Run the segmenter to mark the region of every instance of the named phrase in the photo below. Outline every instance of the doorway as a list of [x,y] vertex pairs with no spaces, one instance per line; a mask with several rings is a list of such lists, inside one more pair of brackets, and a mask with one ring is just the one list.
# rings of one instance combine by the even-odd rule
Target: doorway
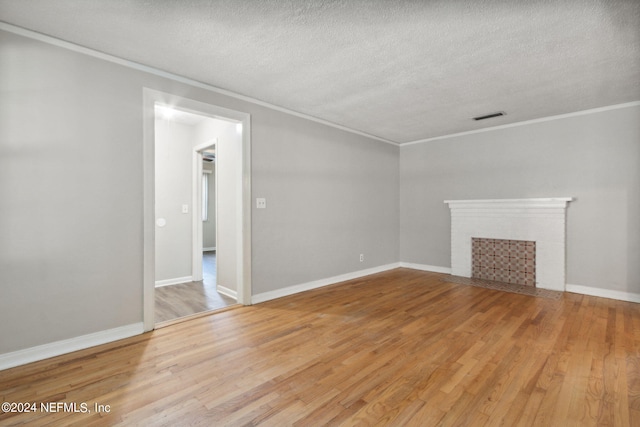
[[[156,326],[237,304],[236,284],[233,279],[236,268],[235,245],[236,235],[223,232],[220,245],[217,237],[218,217],[223,228],[235,230],[237,217],[233,215],[235,194],[232,189],[237,186],[235,170],[237,166],[235,146],[241,144],[241,136],[235,122],[193,114],[167,106],[155,104],[155,203],[156,225],[155,315]],[[221,149],[217,150],[218,136],[222,136]],[[221,192],[216,184],[222,180]],[[224,154],[221,161],[218,150]]]
[[[241,304],[251,304],[250,270],[250,118],[248,114],[148,89],[144,89],[144,186],[145,190],[144,205],[144,305],[143,309],[145,330],[152,330],[156,325],[155,312],[156,293],[164,293],[165,288],[179,286],[171,281],[184,284],[200,282],[214,271],[215,275],[215,291],[223,299],[233,297]],[[200,129],[211,130],[216,123],[233,130],[234,135],[220,131],[217,135],[209,134],[206,143],[200,143],[205,134],[200,131],[199,138],[187,148],[192,162],[188,179],[191,189],[191,198],[185,197],[184,190],[179,198],[171,201],[171,209],[156,216],[156,206],[167,202],[156,191],[156,154],[174,157],[176,153],[166,153],[166,147],[157,148],[156,107],[165,108],[173,114],[195,115],[209,121],[209,125],[200,125]],[[212,247],[203,245],[203,192],[205,170],[203,163],[205,152],[208,157],[213,146],[215,157],[223,162],[216,172],[215,187],[226,180],[225,191],[215,193],[217,204],[226,208],[213,214],[217,227],[222,221],[224,226],[216,238],[215,251],[209,251],[203,256],[203,249]],[[166,232],[170,224],[175,225],[189,223],[191,231],[186,239],[183,232],[170,246],[173,251],[187,240],[190,247],[185,256],[184,251],[167,255],[157,244],[167,240],[170,234]],[[181,130],[175,125],[174,134],[180,135]],[[185,257],[191,267],[185,267]],[[203,267],[209,270],[203,275]],[[165,264],[162,259],[172,261]]]

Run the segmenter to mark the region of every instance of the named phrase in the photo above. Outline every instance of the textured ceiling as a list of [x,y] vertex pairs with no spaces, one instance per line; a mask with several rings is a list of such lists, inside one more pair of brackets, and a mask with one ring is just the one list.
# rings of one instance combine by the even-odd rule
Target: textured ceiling
[[[0,20],[5,22],[166,71],[398,143],[403,143],[482,128],[640,100],[640,0],[539,0],[523,1],[491,0],[476,1],[276,0],[164,0],[0,0]],[[505,110],[506,116],[475,123],[471,117]]]

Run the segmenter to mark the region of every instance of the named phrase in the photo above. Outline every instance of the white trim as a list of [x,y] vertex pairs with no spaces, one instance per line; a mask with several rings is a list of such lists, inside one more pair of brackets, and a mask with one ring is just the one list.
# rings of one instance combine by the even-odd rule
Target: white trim
[[[566,284],[565,288],[566,292],[570,292],[580,294],[631,302],[636,303],[640,303],[640,293],[635,293],[583,286],[582,285]],[[451,274],[451,268],[420,264],[401,262],[399,267],[439,273]]]
[[143,323],[136,323],[111,329],[58,341],[37,346],[0,355],[0,370],[6,369],[49,358],[96,346],[141,334],[144,332]]
[[402,147],[461,136],[525,125],[601,112],[615,109],[639,106],[640,101],[636,101],[557,115],[496,126],[434,137],[404,143],[392,141],[384,138],[350,128],[312,116],[272,104],[244,95],[210,85],[132,61],[124,59],[88,48],[47,35],[29,30],[6,23],[0,21],[0,30],[5,31],[45,43],[64,48],[68,50],[110,62],[136,70],[141,71],[195,87],[200,88],[271,109],[331,127],[340,130],[372,139],[392,145]]
[[573,117],[591,114],[618,109],[640,106],[640,101],[635,101],[631,102],[618,104],[590,109],[569,113],[528,120],[507,124],[490,127],[468,131],[450,134],[398,144],[401,147],[429,142],[439,140],[469,135],[486,132],[532,124],[556,120]]
[[155,324],[155,214],[155,102],[158,96],[155,92],[143,88],[143,185],[143,315],[144,331],[154,330]]
[[572,284],[566,283],[566,291],[574,293],[605,298],[630,302],[640,303],[640,294],[628,292],[605,289]]
[[305,283],[291,286],[284,288],[253,295],[252,298],[252,303],[255,304],[283,297],[318,288],[346,281],[377,273],[394,269],[400,267],[400,263],[394,263],[381,266],[353,272]]
[[193,208],[192,213],[192,276],[194,281],[199,281],[203,279],[203,232],[202,213],[203,209],[202,196],[203,187],[202,183],[203,167],[203,151],[209,148],[217,146],[218,138],[214,138],[206,142],[198,145],[193,148],[192,155],[192,204]]
[[120,58],[47,35],[22,28],[2,22],[0,22],[0,29],[15,34],[52,45],[64,48],[68,50],[110,62],[129,68],[165,78],[194,87],[200,88],[257,105],[265,107],[291,115],[328,126],[337,129],[393,145],[398,147],[398,143],[390,140],[350,128],[322,119],[282,107],[257,99],[207,84],[136,62]]
[[189,283],[187,282],[192,282],[194,281],[192,276],[185,276],[183,277],[174,278],[170,279],[160,280],[155,281],[155,288],[160,287],[178,284]]
[[242,197],[238,197],[237,211],[239,216],[238,224],[240,239],[237,246],[239,265],[237,273],[238,293],[238,302],[245,305],[251,304],[251,160],[251,121],[250,114],[143,87],[143,197],[144,227],[143,256],[144,260],[143,273],[143,315],[145,331],[153,330],[155,326],[155,204],[154,196],[155,176],[154,152],[155,148],[155,104],[171,105],[175,108],[205,116],[242,123],[242,166],[238,172],[241,177],[241,185]]
[[412,269],[417,270],[433,272],[438,273],[451,274],[451,267],[443,267],[430,265],[420,264],[414,263],[400,262],[400,267]]
[[[242,120],[242,166],[240,171],[241,195],[238,201],[238,214],[242,216],[239,222],[240,234],[242,240],[238,246],[238,259],[242,262],[241,267],[238,272],[237,282],[238,295],[237,302],[246,305],[251,305],[252,287],[252,171],[251,126],[251,115],[245,114]],[[218,194],[218,170],[216,167],[216,194]],[[216,237],[219,229],[216,221]]]
[[216,247],[203,247],[203,252],[208,251],[216,251]]
[[217,292],[224,295],[237,300],[237,292],[231,289],[218,285],[216,288]]
[[[565,287],[565,291],[568,292],[592,296],[605,298],[636,303],[640,303],[640,293],[635,293],[598,288],[572,284],[567,283]],[[428,265],[403,262],[400,262],[400,267],[439,273],[451,274],[451,268]]]
[[485,213],[493,212],[500,213],[505,209],[534,209],[539,208],[543,209],[558,208],[565,208],[568,202],[572,201],[573,197],[553,197],[549,198],[532,198],[510,199],[487,199],[465,200],[445,200],[444,203],[449,204],[450,208],[469,210],[475,212],[480,209]]

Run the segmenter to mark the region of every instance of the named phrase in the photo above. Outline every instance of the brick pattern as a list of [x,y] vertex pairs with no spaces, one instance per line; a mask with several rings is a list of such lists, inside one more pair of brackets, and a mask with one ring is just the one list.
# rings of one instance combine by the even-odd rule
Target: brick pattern
[[472,277],[474,278],[535,287],[536,283],[536,241],[511,240],[478,238],[472,238]]
[[481,200],[447,200],[451,211],[451,274],[468,278],[472,276],[472,252],[471,245],[473,237],[530,241],[536,241],[536,258],[535,287],[539,288],[560,291],[565,291],[565,269],[566,263],[565,254],[566,207],[571,197],[556,198]]

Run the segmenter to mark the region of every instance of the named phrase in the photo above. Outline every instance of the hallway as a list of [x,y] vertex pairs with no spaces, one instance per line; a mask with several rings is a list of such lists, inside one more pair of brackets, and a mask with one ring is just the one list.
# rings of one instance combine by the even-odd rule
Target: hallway
[[155,312],[156,324],[182,317],[226,307],[237,303],[234,299],[216,292],[216,251],[203,252],[203,280],[201,281],[158,287],[155,291]]

